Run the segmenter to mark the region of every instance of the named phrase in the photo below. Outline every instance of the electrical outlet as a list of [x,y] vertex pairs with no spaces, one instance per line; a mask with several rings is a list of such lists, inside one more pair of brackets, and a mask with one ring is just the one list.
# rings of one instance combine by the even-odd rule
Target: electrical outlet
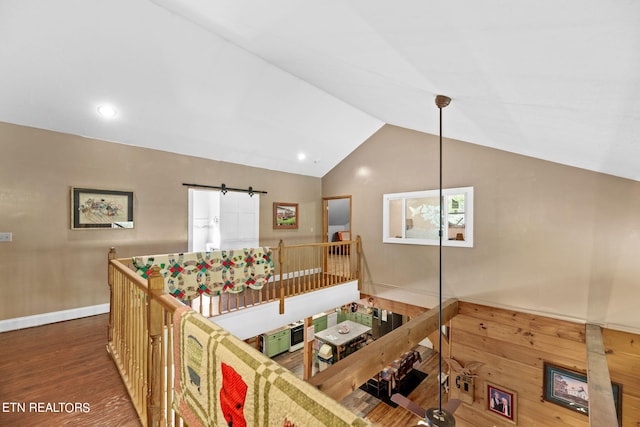
[[0,242],[11,242],[12,240],[12,233],[10,232],[0,232]]

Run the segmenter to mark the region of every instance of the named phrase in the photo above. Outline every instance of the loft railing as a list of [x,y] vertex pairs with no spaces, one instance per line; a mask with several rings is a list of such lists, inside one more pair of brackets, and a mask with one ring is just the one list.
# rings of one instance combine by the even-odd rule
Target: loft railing
[[184,304],[164,292],[164,280],[157,267],[148,279],[144,279],[123,262],[115,258],[115,251],[113,247],[109,254],[108,279],[110,290],[110,311],[107,349],[114,361],[143,426],[184,425],[178,415],[172,411],[173,387],[173,355],[173,329],[172,314]]
[[274,279],[265,285],[262,290],[248,289],[239,293],[223,293],[219,296],[211,297],[205,296],[195,299],[190,303],[193,308],[207,317],[211,317],[240,309],[278,300],[280,301],[280,314],[284,313],[284,300],[288,297],[348,282],[357,281],[360,290],[361,276],[360,256],[361,250],[361,243],[359,235],[355,240],[338,242],[295,245],[287,246],[281,240],[273,252],[273,260],[275,268]]
[[355,241],[350,241],[286,246],[280,241],[277,252],[278,280],[279,284],[280,314],[284,313],[284,301],[286,297],[297,295],[348,282],[357,280],[359,291],[361,287],[361,270],[360,261],[361,245],[360,238],[358,235]]
[[[178,414],[173,411],[173,313],[184,304],[165,292],[164,280],[158,267],[154,267],[148,279],[141,278],[131,267],[131,259],[117,259],[116,252],[113,247],[109,252],[108,271],[108,283],[110,287],[110,311],[107,348],[118,369],[142,424],[146,426],[181,426],[185,424]],[[353,241],[286,246],[281,241],[277,249],[275,263],[277,280],[273,282],[273,288],[251,300],[235,300],[235,310],[246,306],[280,299],[280,312],[284,313],[284,299],[288,297],[356,280],[360,289],[360,238]],[[202,313],[203,305],[201,301],[199,309]]]

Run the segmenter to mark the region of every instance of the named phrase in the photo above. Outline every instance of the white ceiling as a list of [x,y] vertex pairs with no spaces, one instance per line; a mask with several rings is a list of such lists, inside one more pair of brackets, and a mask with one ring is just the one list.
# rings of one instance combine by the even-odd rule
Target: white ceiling
[[[0,121],[71,133],[122,143],[313,176],[323,176],[385,123],[438,134],[438,111],[433,101],[440,92],[454,99],[445,112],[444,134],[448,137],[640,181],[640,2],[628,0],[507,1],[359,0],[245,0],[0,0]],[[106,121],[95,114],[98,104],[110,101],[119,109],[116,119]],[[298,152],[306,153],[306,160],[298,161]]]

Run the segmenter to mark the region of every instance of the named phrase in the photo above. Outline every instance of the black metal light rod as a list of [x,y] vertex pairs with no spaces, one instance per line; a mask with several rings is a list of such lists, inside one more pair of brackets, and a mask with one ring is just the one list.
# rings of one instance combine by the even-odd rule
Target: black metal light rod
[[[444,217],[443,182],[443,167],[442,116],[442,109],[449,105],[451,98],[439,94],[436,98],[436,104],[439,110],[439,199],[439,281],[439,288],[438,292],[439,296],[439,314],[438,318],[439,334],[439,380],[442,375],[442,328],[443,324],[442,313],[442,291],[443,287],[442,262],[443,237],[444,229],[443,225]],[[438,396],[438,416],[443,417],[442,402],[442,386],[440,386]]]
[[267,194],[267,191],[256,190],[251,187],[244,189],[239,188],[227,187],[224,183],[219,186],[214,186],[197,184],[189,183],[183,183],[183,186],[198,188],[204,188],[222,190],[223,194],[229,191],[249,193],[250,195],[255,194]]

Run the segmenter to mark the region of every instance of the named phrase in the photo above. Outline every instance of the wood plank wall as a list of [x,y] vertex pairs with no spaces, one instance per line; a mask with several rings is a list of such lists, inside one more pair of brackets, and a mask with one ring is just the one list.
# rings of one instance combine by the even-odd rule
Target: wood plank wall
[[[456,412],[457,426],[514,426],[511,422],[487,410],[484,392],[486,381],[516,392],[517,396],[517,425],[554,425],[585,427],[589,425],[589,417],[543,400],[543,363],[547,362],[586,372],[585,325],[535,315],[463,302],[459,302],[459,314],[450,321],[450,356],[465,365],[473,360],[486,364],[477,370],[474,387],[475,395],[473,405],[463,404]],[[612,381],[623,384],[623,426],[640,426],[640,336],[611,330],[603,330],[603,338]],[[455,378],[451,378],[451,397],[456,397]]]
[[602,332],[605,349],[611,380],[622,385],[623,392],[622,423],[623,427],[640,427],[640,335],[608,329],[603,329]]

